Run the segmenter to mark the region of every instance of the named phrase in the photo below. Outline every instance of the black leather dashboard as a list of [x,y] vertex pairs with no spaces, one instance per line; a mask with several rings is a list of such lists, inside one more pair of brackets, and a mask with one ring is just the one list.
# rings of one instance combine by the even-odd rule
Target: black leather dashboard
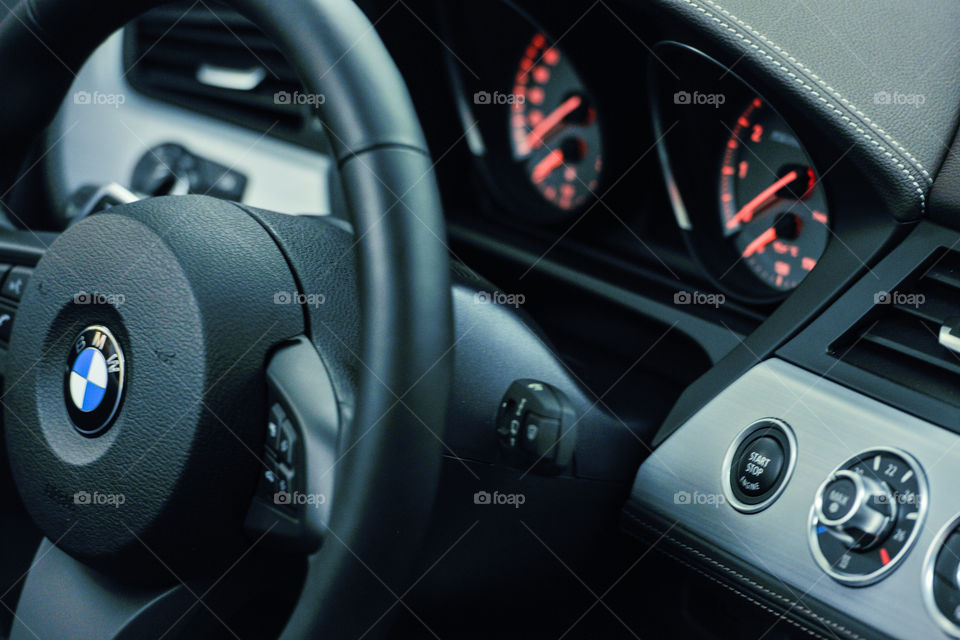
[[830,2],[823,0],[797,0],[775,4],[745,0],[658,0],[658,4],[685,22],[695,25],[708,39],[721,42],[744,62],[748,62],[817,116],[846,145],[851,145],[850,155],[871,175],[889,210],[899,220],[913,220],[927,213],[930,188],[954,136],[960,102],[960,65],[956,65],[957,27],[960,22],[960,3],[936,0],[905,3],[886,0],[863,2]]

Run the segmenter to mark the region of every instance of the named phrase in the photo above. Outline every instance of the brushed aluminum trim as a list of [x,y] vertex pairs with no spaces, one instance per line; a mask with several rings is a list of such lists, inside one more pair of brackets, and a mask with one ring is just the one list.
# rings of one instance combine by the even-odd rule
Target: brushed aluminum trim
[[[755,366],[718,395],[659,446],[639,468],[629,503],[634,511],[652,513],[674,526],[671,537],[686,532],[722,549],[738,560],[729,568],[754,567],[771,577],[774,589],[785,598],[817,611],[823,603],[890,636],[902,638],[942,637],[943,630],[927,612],[922,590],[923,554],[910,551],[886,578],[869,586],[854,589],[830,578],[813,559],[808,540],[810,510],[820,485],[841,463],[866,450],[888,447],[908,452],[925,472],[927,485],[926,520],[919,525],[913,548],[927,549],[937,529],[960,513],[960,436],[776,358]],[[779,498],[761,512],[741,513],[723,498],[722,466],[731,442],[749,425],[766,416],[774,416],[791,426],[797,441],[796,468]]]

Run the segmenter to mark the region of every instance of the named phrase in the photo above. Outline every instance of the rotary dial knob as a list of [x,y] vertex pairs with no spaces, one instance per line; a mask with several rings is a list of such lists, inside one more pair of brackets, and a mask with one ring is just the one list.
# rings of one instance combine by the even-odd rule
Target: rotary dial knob
[[857,455],[835,469],[822,484],[811,507],[809,537],[814,559],[826,573],[841,583],[856,586],[871,584],[889,573],[902,561],[916,540],[925,516],[927,488],[924,473],[918,462],[906,452],[889,448],[876,448]]
[[832,479],[823,486],[817,498],[816,507],[819,521],[849,549],[864,550],[872,548],[884,540],[889,533],[896,518],[896,505],[891,492],[884,482],[849,470],[842,470],[835,473]]

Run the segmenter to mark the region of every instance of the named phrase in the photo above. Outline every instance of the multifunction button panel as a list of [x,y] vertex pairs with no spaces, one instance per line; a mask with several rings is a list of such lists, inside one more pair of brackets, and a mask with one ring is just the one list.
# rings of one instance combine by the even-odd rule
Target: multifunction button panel
[[860,586],[875,582],[891,571],[905,557],[920,531],[926,511],[927,490],[925,477],[919,463],[905,452],[883,448],[865,452],[850,459],[835,470],[823,483],[817,493],[811,512],[809,538],[814,558],[826,573],[841,583]]
[[751,424],[739,435],[728,451],[722,466],[723,485],[727,501],[736,509],[745,513],[753,513],[763,510],[777,499],[793,471],[796,458],[796,443],[792,430],[785,422],[771,418],[766,418]]
[[0,264],[0,342],[7,343],[10,337],[16,309],[32,275],[32,269],[24,266],[11,266],[7,264]]

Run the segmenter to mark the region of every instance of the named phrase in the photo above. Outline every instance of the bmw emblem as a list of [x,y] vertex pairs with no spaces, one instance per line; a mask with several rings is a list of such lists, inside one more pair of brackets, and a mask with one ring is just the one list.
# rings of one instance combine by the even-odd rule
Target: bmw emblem
[[67,411],[76,429],[82,434],[88,436],[97,436],[108,428],[120,405],[125,381],[125,368],[123,355],[118,342],[110,331],[104,326],[94,325],[84,329],[75,340],[68,357],[64,385]]

